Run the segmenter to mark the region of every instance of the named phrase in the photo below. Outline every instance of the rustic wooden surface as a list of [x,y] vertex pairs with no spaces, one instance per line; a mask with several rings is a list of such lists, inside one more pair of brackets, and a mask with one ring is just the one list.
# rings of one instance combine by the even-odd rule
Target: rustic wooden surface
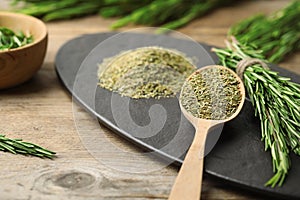
[[[109,26],[114,20],[110,19],[104,19],[98,16],[91,16],[86,18],[47,23],[49,34],[49,45],[47,55],[42,69],[35,75],[33,79],[18,87],[7,90],[0,91],[0,132],[12,138],[19,138],[39,144],[57,152],[57,157],[53,160],[45,160],[0,152],[0,199],[36,200],[41,199],[49,200],[72,199],[76,200],[91,199],[167,199],[178,169],[172,166],[165,167],[160,163],[146,156],[142,156],[143,151],[113,134],[108,130],[94,122],[88,114],[76,106],[72,107],[72,97],[59,82],[54,69],[54,59],[58,50],[66,41],[82,34],[103,32],[110,31]],[[280,8],[289,2],[284,0],[274,0],[270,1],[252,1],[221,9],[191,23],[187,26],[178,30],[198,41],[204,42],[214,45],[222,46],[227,31],[231,24],[243,18],[258,12],[269,13]],[[104,150],[101,156],[109,162],[111,157],[114,166],[122,165],[122,170],[113,169],[106,163],[100,162],[88,152],[83,144],[85,138],[79,137],[74,121],[73,109],[82,122],[78,128],[88,131],[99,131],[112,143],[117,146],[123,151],[128,151],[130,156],[118,156],[114,151]],[[265,199],[265,196],[237,188],[205,175],[203,180],[202,199]],[[300,57],[298,52],[279,65],[300,74]],[[0,9],[8,9],[8,0],[0,0]],[[147,171],[148,167],[150,172],[138,173],[128,173],[132,169],[143,169]],[[127,30],[137,26],[129,26],[120,30]]]

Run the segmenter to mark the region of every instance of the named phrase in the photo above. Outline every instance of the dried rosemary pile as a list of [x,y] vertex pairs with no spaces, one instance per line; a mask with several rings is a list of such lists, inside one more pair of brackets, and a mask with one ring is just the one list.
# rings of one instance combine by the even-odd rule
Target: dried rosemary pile
[[20,12],[42,18],[47,21],[59,19],[67,19],[86,15],[99,13],[102,17],[121,17],[119,20],[112,24],[111,28],[117,28],[126,25],[130,23],[154,26],[161,26],[165,28],[174,29],[184,25],[196,18],[201,16],[219,7],[239,2],[238,0],[196,0],[198,1],[190,0],[59,0],[61,1],[53,0],[12,0],[12,5],[19,5],[19,3],[25,3],[24,7],[20,9]]
[[9,29],[5,27],[0,27],[0,51],[2,51],[16,48],[24,46],[33,42],[33,38],[31,35],[27,36],[21,31],[18,33],[16,33],[10,29]]
[[99,86],[118,93],[124,96],[127,96],[133,98],[155,98],[175,96],[177,92],[179,92],[184,81],[196,68],[192,63],[192,60],[188,58],[182,53],[175,50],[151,46],[153,47],[143,47],[123,52],[113,57],[105,59],[102,64],[99,65],[98,78],[99,76]]
[[[273,169],[274,175],[266,184],[266,186],[281,186],[285,179],[291,166],[289,154],[291,151],[300,156],[300,85],[291,81],[290,78],[280,76],[278,73],[261,65],[263,64],[249,62],[248,67],[244,73],[243,77],[245,86],[254,108],[256,116],[258,116],[261,122],[261,131],[262,139],[265,144],[265,150],[270,150],[273,162]],[[228,48],[222,49],[213,48],[213,50],[217,55],[221,64],[234,70],[241,61],[250,61],[254,58],[265,62],[270,61],[277,62],[281,60],[288,54],[300,48],[300,1],[293,1],[286,7],[269,16],[265,16],[261,15],[241,21],[230,30],[229,35],[233,34],[232,40],[226,42]]]
[[180,100],[182,106],[190,113],[197,118],[213,120],[223,120],[228,118],[233,115],[236,111],[242,99],[242,95],[239,86],[239,82],[233,74],[228,70],[218,68],[206,68],[199,71],[194,72],[188,79],[184,84],[181,91]]

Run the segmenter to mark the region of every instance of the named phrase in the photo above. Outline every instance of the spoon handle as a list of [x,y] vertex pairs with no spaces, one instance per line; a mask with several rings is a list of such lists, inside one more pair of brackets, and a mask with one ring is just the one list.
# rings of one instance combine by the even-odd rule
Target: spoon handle
[[176,179],[170,194],[169,200],[199,200],[201,195],[202,178],[203,170],[203,164],[205,144],[207,134],[209,127],[205,126],[198,126],[196,129],[195,137],[190,147]]

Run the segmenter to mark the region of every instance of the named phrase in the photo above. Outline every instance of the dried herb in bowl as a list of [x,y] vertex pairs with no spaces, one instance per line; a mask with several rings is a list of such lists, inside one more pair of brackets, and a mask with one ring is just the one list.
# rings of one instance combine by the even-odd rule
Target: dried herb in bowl
[[4,27],[0,27],[0,51],[3,51],[20,47],[24,46],[33,42],[33,38],[32,35],[27,36],[27,35],[23,34],[25,33],[21,31],[18,33],[16,33],[12,30],[8,28]]
[[192,59],[188,58],[182,53],[176,50],[152,46],[153,47],[143,47],[123,52],[110,58],[105,59],[99,66],[98,76],[99,78],[99,86],[118,93],[123,96],[127,96],[133,98],[157,98],[174,96],[180,91],[181,87],[185,80],[196,68],[192,63]]

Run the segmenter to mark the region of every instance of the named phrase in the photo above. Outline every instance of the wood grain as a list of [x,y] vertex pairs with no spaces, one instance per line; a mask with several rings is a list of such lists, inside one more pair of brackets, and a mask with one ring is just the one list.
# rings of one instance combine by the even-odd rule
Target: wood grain
[[[115,20],[109,19],[104,19],[98,16],[91,16],[83,18],[47,23],[49,34],[49,44],[46,58],[42,69],[28,82],[15,88],[0,91],[0,132],[12,138],[19,138],[39,144],[57,152],[57,158],[53,160],[45,160],[0,152],[0,199],[7,200],[15,199],[20,200],[58,200],[72,199],[76,200],[91,199],[167,199],[178,170],[176,167],[171,166],[159,168],[158,170],[150,170],[161,164],[152,157],[142,156],[143,151],[136,147],[97,124],[85,111],[72,104],[72,98],[60,83],[54,69],[55,56],[60,46],[70,39],[83,34],[109,31],[109,25]],[[200,19],[194,21],[187,26],[178,30],[196,40],[214,45],[222,46],[227,31],[231,24],[243,18],[258,12],[269,13],[280,8],[289,2],[283,0],[274,0],[270,1],[251,1],[220,9]],[[74,109],[86,126],[86,130],[100,131],[107,140],[118,147],[121,151],[130,153],[121,157],[115,154],[115,152],[103,151],[102,158],[109,161],[122,164],[123,171],[114,169],[91,155],[84,145],[84,139],[89,138],[88,134],[83,139],[77,131],[73,113]],[[238,200],[265,199],[266,196],[255,194],[247,190],[242,190],[205,175],[203,180],[202,193],[202,199],[234,199]],[[287,58],[280,66],[300,74],[300,61],[299,52]],[[148,173],[128,173],[132,169],[145,168],[150,168]],[[8,0],[0,0],[0,9],[7,9]],[[138,27],[131,25],[120,30],[127,30]],[[141,155],[132,160],[133,155]],[[136,166],[137,161],[142,164]]]

